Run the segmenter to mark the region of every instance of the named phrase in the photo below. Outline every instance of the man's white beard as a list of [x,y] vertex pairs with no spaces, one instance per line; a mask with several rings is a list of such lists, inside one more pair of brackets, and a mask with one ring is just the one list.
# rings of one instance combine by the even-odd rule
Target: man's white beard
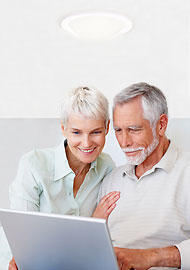
[[122,148],[123,152],[129,152],[136,151],[140,150],[140,153],[135,156],[130,156],[130,157],[126,155],[127,164],[132,165],[138,165],[142,164],[147,157],[155,150],[159,143],[159,141],[154,131],[153,134],[153,142],[145,149],[144,147],[132,148]]

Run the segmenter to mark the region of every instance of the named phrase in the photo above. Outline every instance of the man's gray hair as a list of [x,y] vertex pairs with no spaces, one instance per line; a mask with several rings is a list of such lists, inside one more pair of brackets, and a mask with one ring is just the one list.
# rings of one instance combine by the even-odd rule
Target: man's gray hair
[[106,128],[109,120],[109,106],[107,98],[99,91],[94,88],[90,87],[82,86],[77,88],[76,88],[68,92],[66,96],[65,96],[61,106],[61,119],[64,126],[68,125],[67,124],[68,118],[71,113],[78,113],[82,115],[83,116],[97,119],[101,119],[105,120],[105,126]]
[[142,107],[143,109],[145,119],[149,120],[150,124],[152,125],[156,124],[159,119],[160,115],[165,114],[168,116],[168,111],[167,102],[165,97],[161,90],[156,87],[143,82],[140,83],[131,85],[120,92],[115,96],[113,103],[113,111],[117,105],[121,105],[131,101],[135,98],[139,96],[141,96]]

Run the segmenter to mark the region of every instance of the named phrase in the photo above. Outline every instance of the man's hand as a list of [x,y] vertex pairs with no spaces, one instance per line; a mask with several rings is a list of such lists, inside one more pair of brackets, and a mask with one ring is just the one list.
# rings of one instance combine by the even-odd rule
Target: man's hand
[[181,259],[179,251],[175,246],[171,246],[167,247],[160,248],[144,249],[136,249],[118,248],[116,247],[114,248],[118,262],[119,268],[121,270],[146,270],[152,267],[161,267],[180,268],[181,266]]
[[9,264],[9,266],[8,270],[17,270],[18,269],[15,261],[14,257],[13,257]]
[[98,205],[95,210],[92,217],[99,218],[108,219],[109,216],[111,212],[112,212],[116,205],[117,200],[120,198],[120,192],[114,191],[109,193],[103,197]]
[[135,249],[117,248],[118,247],[114,248],[118,262],[119,268],[121,270],[146,270],[150,268],[151,266],[151,259],[148,255],[146,250]]

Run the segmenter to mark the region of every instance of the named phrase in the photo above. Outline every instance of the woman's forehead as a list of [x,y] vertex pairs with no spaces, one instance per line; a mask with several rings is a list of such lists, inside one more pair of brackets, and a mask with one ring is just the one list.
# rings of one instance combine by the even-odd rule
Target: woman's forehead
[[93,128],[100,127],[101,127],[105,125],[105,119],[101,118],[89,117],[83,115],[79,113],[73,113],[69,115],[67,122],[67,127],[76,128],[86,128],[91,127],[89,128],[95,127]]

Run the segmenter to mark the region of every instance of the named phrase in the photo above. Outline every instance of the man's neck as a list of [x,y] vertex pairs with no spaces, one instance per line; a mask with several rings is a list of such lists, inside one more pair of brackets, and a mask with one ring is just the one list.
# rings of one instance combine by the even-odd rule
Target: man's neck
[[146,171],[150,170],[153,166],[159,162],[166,152],[169,146],[170,142],[166,137],[162,137],[157,147],[150,156],[147,157],[144,162],[139,165],[136,166],[135,174],[139,179]]

